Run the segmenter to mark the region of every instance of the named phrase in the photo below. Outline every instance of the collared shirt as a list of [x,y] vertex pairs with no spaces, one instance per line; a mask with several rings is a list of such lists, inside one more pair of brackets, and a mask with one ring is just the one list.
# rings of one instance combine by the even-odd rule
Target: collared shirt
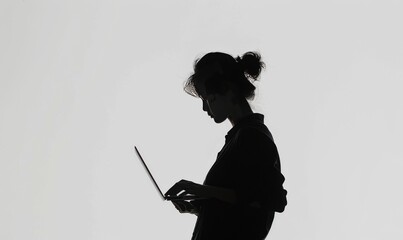
[[225,144],[218,154],[215,162],[209,171],[203,184],[235,190],[234,191],[237,197],[237,204],[231,204],[215,199],[193,201],[194,205],[199,206],[199,213],[193,234],[192,240],[245,240],[262,240],[267,236],[274,218],[274,212],[282,212],[287,203],[286,196],[287,192],[283,187],[284,178],[281,173],[280,160],[272,135],[264,123],[264,116],[258,113],[254,113],[240,120],[227,134]]

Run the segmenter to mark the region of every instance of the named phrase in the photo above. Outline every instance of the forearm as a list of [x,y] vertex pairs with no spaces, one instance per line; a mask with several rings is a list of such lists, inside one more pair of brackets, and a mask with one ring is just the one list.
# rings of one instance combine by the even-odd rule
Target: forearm
[[235,191],[231,189],[224,188],[206,185],[201,185],[203,186],[203,190],[202,190],[205,196],[209,198],[215,198],[224,202],[230,203],[231,204],[235,204],[237,201],[237,199]]

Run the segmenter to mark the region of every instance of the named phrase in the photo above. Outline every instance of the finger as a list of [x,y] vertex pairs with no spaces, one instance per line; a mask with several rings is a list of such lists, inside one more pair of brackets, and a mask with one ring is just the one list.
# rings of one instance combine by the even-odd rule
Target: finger
[[179,193],[180,193],[185,190],[186,191],[189,193],[194,193],[194,189],[196,185],[196,184],[190,181],[182,179],[173,185],[165,194],[168,195],[176,195]]
[[182,211],[179,205],[177,204],[179,203],[172,202],[176,209],[181,212]]
[[177,209],[178,210],[180,210],[178,211],[182,213],[186,212],[186,208],[185,204],[181,201],[177,202],[174,203],[174,204]]
[[177,196],[183,196],[188,194],[189,193],[185,190],[183,190],[177,194],[179,195]]
[[177,195],[177,193],[183,190],[179,184],[177,183],[171,187],[165,194],[168,195]]
[[172,200],[172,202],[173,204],[178,206],[179,207],[183,210],[188,210],[192,208],[194,208],[194,207],[190,202],[183,200]]
[[186,180],[182,180],[178,182],[181,187],[189,194],[198,194],[200,190],[200,184],[197,184],[193,182]]
[[168,195],[176,195],[180,192],[187,189],[187,185],[186,180],[181,180],[179,181],[172,186],[165,194]]

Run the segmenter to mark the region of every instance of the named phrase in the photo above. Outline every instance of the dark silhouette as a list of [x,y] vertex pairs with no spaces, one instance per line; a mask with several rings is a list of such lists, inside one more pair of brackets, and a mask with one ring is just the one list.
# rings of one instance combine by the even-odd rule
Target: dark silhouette
[[166,196],[173,196],[191,194],[207,199],[186,201],[171,201],[181,213],[192,213],[198,217],[194,230],[192,240],[260,240],[265,239],[271,227],[276,212],[283,212],[287,203],[286,196],[287,192],[283,187],[284,178],[281,173],[280,160],[272,135],[264,123],[264,115],[257,113],[253,113],[247,99],[253,99],[255,87],[250,81],[257,80],[264,65],[259,54],[254,52],[247,52],[241,57],[234,58],[228,54],[217,52],[207,53],[201,60],[196,60],[194,67],[194,74],[190,76],[185,85],[184,90],[191,95],[202,99],[204,111],[213,118],[216,123],[221,123],[227,119],[232,123],[232,127],[225,137],[225,144],[218,154],[215,162],[209,171],[203,184],[199,184],[184,180],[179,181],[167,191]]

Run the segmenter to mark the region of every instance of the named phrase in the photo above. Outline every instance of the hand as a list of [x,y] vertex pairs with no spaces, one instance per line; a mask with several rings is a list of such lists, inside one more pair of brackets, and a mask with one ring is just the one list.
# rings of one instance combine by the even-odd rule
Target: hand
[[172,201],[173,204],[177,210],[181,213],[189,213],[194,214],[198,216],[199,212],[199,210],[196,206],[192,204],[192,202],[185,201],[181,200],[176,200],[178,201]]
[[171,196],[186,195],[190,194],[195,195],[198,197],[207,197],[205,192],[204,190],[204,186],[190,181],[184,180],[180,180],[169,189],[164,195]]
[[195,195],[199,198],[206,198],[204,199],[214,198],[234,205],[237,201],[237,197],[234,191],[235,190],[218,187],[202,185],[185,180],[181,180],[175,184],[167,191],[165,195],[172,196],[185,195],[190,194]]

